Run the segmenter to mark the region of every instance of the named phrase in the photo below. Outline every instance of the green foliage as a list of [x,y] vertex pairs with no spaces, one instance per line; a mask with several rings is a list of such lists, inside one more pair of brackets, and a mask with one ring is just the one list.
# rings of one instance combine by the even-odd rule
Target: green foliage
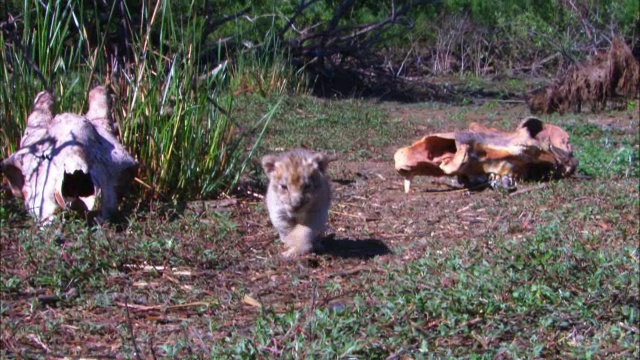
[[[389,154],[380,153],[377,149],[391,145],[391,139],[401,131],[399,124],[384,120],[385,113],[379,108],[363,101],[355,100],[344,101],[328,100],[321,100],[306,96],[286,97],[282,106],[296,111],[287,111],[275,117],[273,123],[267,131],[268,137],[264,144],[270,149],[289,148],[303,146],[325,151],[334,151],[341,154],[349,154],[358,159],[378,156],[384,158],[388,158]],[[359,149],[353,149],[353,142],[365,145]],[[357,150],[354,154],[350,150]]]
[[[623,302],[611,306],[609,299],[623,293],[631,294],[634,287],[639,285],[631,271],[637,262],[630,248],[599,252],[586,245],[591,239],[582,237],[574,238],[572,229],[551,224],[549,228],[538,228],[537,234],[521,241],[491,238],[483,240],[494,245],[496,251],[489,254],[478,248],[472,248],[459,254],[454,251],[429,252],[419,260],[407,262],[404,266],[388,269],[384,287],[371,285],[366,296],[356,296],[348,311],[337,311],[329,308],[278,313],[267,309],[256,320],[253,336],[233,338],[236,347],[221,346],[214,349],[219,356],[267,356],[274,339],[288,339],[278,343],[280,352],[322,358],[365,357],[388,357],[391,349],[416,356],[467,357],[480,351],[470,346],[449,347],[443,344],[460,339],[484,341],[492,345],[481,352],[491,357],[502,352],[524,356],[546,356],[561,348],[573,351],[578,357],[590,352],[601,354],[606,351],[606,342],[613,340],[628,351],[637,352],[634,343],[639,338],[630,331],[620,332],[615,319],[594,321],[599,309],[606,308],[615,313],[629,313]],[[570,343],[561,341],[583,326],[595,326],[594,333],[585,333]],[[305,329],[304,335],[290,335],[288,329]],[[552,340],[539,337],[535,334],[552,334]],[[628,324],[632,317],[627,316],[622,321]]]
[[[0,157],[4,158],[11,152],[15,151],[25,125],[27,116],[31,109],[34,96],[44,88],[51,87],[50,80],[59,74],[78,63],[81,55],[80,47],[72,48],[65,45],[65,41],[74,31],[72,21],[76,16],[71,8],[60,3],[57,7],[31,6],[30,2],[25,2],[23,24],[20,43],[10,42],[2,35],[5,48],[0,54],[2,62],[2,76],[4,84],[0,97],[1,108],[0,117],[4,118],[2,131],[3,145],[0,149]],[[70,84],[65,83],[65,87]]]
[[633,137],[629,137],[624,130],[605,129],[595,124],[585,123],[579,123],[568,127],[575,155],[579,161],[579,170],[587,175],[602,177],[629,177],[636,178],[640,177],[640,167],[638,163],[640,156],[640,150],[638,146],[640,139],[637,134]]
[[[26,261],[22,265],[27,271],[22,278],[6,273],[0,274],[0,292],[6,292],[24,286],[44,287],[64,291],[74,287],[82,291],[93,291],[103,289],[105,277],[113,276],[122,271],[132,270],[131,265],[144,263],[161,264],[171,267],[188,266],[197,261],[205,269],[215,269],[224,268],[230,260],[237,256],[231,243],[227,243],[227,251],[218,246],[234,229],[234,223],[224,216],[215,215],[205,224],[191,214],[172,214],[180,217],[180,222],[167,220],[171,217],[155,214],[156,220],[147,219],[142,223],[136,219],[146,219],[147,213],[139,213],[137,218],[130,221],[129,230],[138,234],[133,238],[127,239],[114,234],[112,229],[104,229],[100,227],[88,228],[84,219],[67,219],[63,230],[55,226],[50,226],[40,230],[36,228],[19,230],[13,234],[24,240],[20,244],[20,251]],[[146,234],[151,226],[156,227],[157,231]],[[3,235],[2,239],[6,246],[9,242]],[[215,234],[211,234],[211,225],[215,227]]]
[[557,69],[584,60],[590,53],[584,49],[604,48],[608,46],[612,33],[626,39],[632,46],[636,43],[640,20],[637,16],[637,2],[628,1],[572,2],[554,0],[536,1],[522,0],[512,1],[450,0],[431,4],[417,11],[415,29],[399,39],[397,45],[405,53],[419,44],[430,49],[432,56],[429,62],[434,73],[439,74],[472,72],[478,75],[516,71],[546,72],[550,76],[556,76]]
[[[448,0],[437,6],[444,12],[456,14],[466,13],[470,15],[471,19],[480,24],[491,26],[498,25],[506,20],[516,18],[522,15],[537,19],[541,22],[548,24],[554,24],[560,28],[569,25],[568,19],[577,16],[575,9],[569,6],[564,6],[563,1],[551,0],[534,1],[528,0],[517,0],[513,1],[495,0],[484,1],[480,0]],[[587,13],[592,12],[598,20],[608,17],[619,20],[615,23],[621,26],[631,26],[638,18],[632,16],[633,10],[637,11],[637,2],[633,6],[631,1],[614,1],[610,0],[587,4],[577,3],[578,8]]]
[[[88,228],[79,219],[68,219],[65,228],[37,228],[5,193],[0,193],[0,242],[4,255],[0,257],[1,329],[8,344],[26,344],[23,356],[44,353],[29,340],[35,337],[56,353],[71,353],[79,341],[116,346],[114,351],[125,356],[199,358],[362,358],[381,359],[397,356],[417,358],[491,358],[507,356],[522,358],[575,357],[638,356],[638,286],[637,215],[629,209],[638,209],[637,179],[612,168],[591,179],[566,179],[547,183],[545,187],[514,196],[493,193],[453,194],[432,208],[418,207],[407,223],[379,219],[385,226],[370,225],[372,236],[382,238],[394,253],[366,260],[321,255],[290,261],[273,258],[276,234],[266,235],[267,214],[260,201],[242,201],[230,211],[218,208],[206,212],[206,202],[151,204],[149,209],[135,211],[122,228],[107,226]],[[337,227],[356,222],[346,206],[390,208],[402,215],[402,207],[448,195],[420,191],[400,198],[392,192],[369,194],[356,191],[367,174],[355,175],[363,161],[350,162],[348,155],[382,166],[390,165],[383,152],[410,137],[427,132],[462,128],[490,111],[495,117],[493,125],[519,121],[509,118],[522,109],[495,102],[489,109],[479,105],[456,107],[440,104],[382,105],[357,101],[319,100],[304,96],[284,99],[267,131],[269,135],[258,151],[297,144],[305,139],[324,150],[336,152],[340,161],[329,170],[339,179],[356,179],[356,185],[335,184],[337,196],[331,224],[340,238],[349,231]],[[636,134],[599,125],[599,119],[553,118],[569,131],[577,154],[592,146],[613,154],[600,140],[637,146]],[[236,109],[255,118],[279,99],[248,94],[233,99],[240,104]],[[78,297],[47,306],[37,299],[38,291],[61,296],[71,288],[78,289]],[[428,215],[436,214],[435,224],[402,234],[408,223],[434,221]],[[416,127],[393,118],[401,112],[415,116]],[[362,144],[379,148],[360,154],[353,148]],[[243,301],[245,294],[260,302],[261,308]],[[0,349],[0,355],[7,357],[17,354],[9,347]],[[628,113],[611,114],[624,126]],[[394,178],[386,178],[377,189],[389,187]],[[128,324],[125,303],[129,305],[133,336]],[[468,211],[474,222],[460,222]],[[344,201],[347,191],[358,194]],[[353,122],[367,124],[357,130]],[[330,132],[336,126],[344,132]]]
[[222,62],[216,68],[202,61],[202,35],[205,31],[202,17],[196,16],[198,8],[194,5],[173,7],[170,1],[159,1],[156,8],[148,8],[141,4],[135,9],[131,3],[123,10],[126,19],[135,19],[130,14],[137,14],[145,25],[133,29],[139,32],[131,34],[129,48],[132,63],[121,63],[121,58],[107,58],[102,46],[117,46],[117,43],[107,44],[118,22],[113,7],[107,13],[97,8],[85,8],[83,1],[74,6],[61,0],[48,6],[42,3],[25,2],[21,42],[10,42],[2,53],[3,76],[7,86],[0,91],[1,116],[7,120],[2,132],[4,146],[0,148],[0,158],[15,151],[32,105],[33,97],[45,87],[52,87],[58,98],[58,111],[84,113],[87,91],[97,83],[110,85],[115,93],[114,114],[120,126],[123,143],[141,163],[140,179],[154,190],[172,197],[208,197],[231,188],[246,166],[278,105],[277,101],[252,121],[253,126],[238,133],[238,114],[234,110],[234,93],[247,84],[258,83],[261,94],[280,95],[296,83],[281,49],[273,48],[259,56],[254,53],[236,56],[236,62]]
[[[88,355],[104,355],[114,351],[125,356],[197,358],[201,352],[212,358],[429,358],[481,358],[606,357],[612,352],[638,357],[638,284],[637,218],[628,211],[639,207],[637,192],[639,139],[626,128],[616,129],[580,120],[563,119],[580,163],[578,171],[595,177],[592,183],[575,179],[549,183],[547,189],[511,197],[489,196],[484,210],[491,225],[479,236],[468,235],[474,222],[457,229],[455,242],[445,242],[432,233],[418,256],[403,258],[405,248],[395,247],[388,257],[360,262],[371,268],[371,274],[326,274],[311,261],[293,266],[292,286],[318,281],[311,301],[280,297],[256,310],[249,320],[236,317],[253,280],[265,274],[276,279],[290,274],[263,271],[272,261],[255,254],[265,222],[241,217],[258,201],[239,204],[232,212],[189,210],[193,203],[172,202],[158,209],[136,210],[124,225],[87,228],[81,219],[70,218],[64,227],[40,227],[28,220],[19,202],[0,191],[0,295],[2,342],[24,348],[1,347],[1,357],[39,357],[48,345],[51,354],[69,354],[80,343],[109,342],[109,347]],[[10,1],[1,6],[22,14],[15,33],[2,31],[0,110],[3,143],[0,158],[15,150],[36,93],[48,85],[57,93],[58,110],[83,112],[88,90],[97,83],[109,83],[116,95],[115,114],[121,127],[123,141],[142,163],[140,179],[170,197],[202,198],[231,187],[250,164],[251,154],[304,145],[343,156],[340,160],[388,161],[399,141],[428,132],[464,128],[481,107],[434,104],[439,115],[426,119],[416,115],[413,125],[401,124],[376,104],[360,101],[321,100],[302,95],[308,80],[301,69],[290,65],[286,39],[275,34],[296,11],[299,1],[185,2],[181,1],[59,2]],[[388,48],[424,43],[428,49],[459,22],[438,30],[445,18],[464,19],[467,13],[474,22],[450,47],[464,54],[464,44],[477,44],[478,62],[496,67],[501,60],[525,59],[560,50],[571,52],[587,36],[579,32],[579,17],[557,2],[451,0],[416,9],[414,31],[396,31]],[[628,34],[633,29],[635,2],[599,1],[589,19],[598,26],[610,25]],[[389,3],[362,1],[351,7],[338,26],[376,21],[389,14]],[[298,30],[330,21],[340,0],[318,1],[295,21]],[[60,296],[73,287],[80,295],[50,309],[37,298],[40,290]],[[207,16],[233,14],[247,7],[249,13],[212,31],[207,25]],[[509,117],[498,115],[499,102],[484,105],[494,123],[510,125]],[[112,321],[94,323],[90,315],[107,313],[120,321],[110,333]],[[393,208],[405,200],[378,198],[366,204]],[[395,239],[399,228],[360,232]],[[191,270],[185,277],[152,269],[161,267]],[[278,292],[269,284],[252,295]],[[246,45],[218,40],[228,38],[247,40]],[[341,260],[322,256],[320,266]],[[189,310],[173,313],[172,305],[185,305]],[[122,53],[112,58],[105,55],[115,47]],[[356,169],[331,169],[352,176]],[[420,246],[412,240],[406,247]]]

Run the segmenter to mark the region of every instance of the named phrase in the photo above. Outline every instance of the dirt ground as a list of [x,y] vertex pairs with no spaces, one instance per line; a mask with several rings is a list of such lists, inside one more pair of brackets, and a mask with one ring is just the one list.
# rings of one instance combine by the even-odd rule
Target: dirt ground
[[[342,157],[331,163],[329,171],[334,195],[327,234],[321,241],[322,250],[294,260],[279,257],[284,247],[270,223],[260,195],[207,202],[203,223],[212,212],[226,212],[237,225],[234,238],[239,235],[238,243],[234,244],[239,255],[222,269],[178,268],[161,274],[142,267],[130,268],[124,277],[115,277],[106,281],[114,288],[109,294],[112,305],[78,311],[75,307],[50,308],[47,312],[65,313],[68,326],[57,329],[60,343],[47,353],[77,355],[98,354],[118,358],[128,344],[117,324],[130,324],[139,335],[143,331],[153,336],[147,342],[139,341],[140,352],[150,355],[150,349],[188,337],[204,349],[213,342],[229,336],[231,332],[250,333],[262,308],[277,312],[314,307],[348,307],[355,294],[364,294],[381,279],[388,268],[400,268],[409,260],[449,251],[496,231],[516,237],[534,231],[528,222],[531,214],[526,208],[526,193],[511,195],[492,190],[476,191],[455,188],[426,177],[416,178],[409,194],[404,194],[402,179],[394,169],[393,154],[397,148],[408,144],[431,131],[456,130],[460,125],[444,129],[441,119],[446,115],[442,111],[409,106],[389,105],[389,115],[411,123],[414,130],[391,146],[368,150],[382,155],[375,160],[355,161]],[[22,318],[34,294],[19,294],[3,298],[6,308],[3,316]],[[44,347],[31,337],[16,339],[7,335],[3,347],[24,346],[38,352]],[[514,128],[527,113],[523,104],[506,108],[499,118],[512,119]],[[603,116],[601,120],[612,126],[628,128],[633,122],[628,119]],[[100,329],[87,334],[75,325],[88,322]],[[329,279],[344,286],[329,292],[322,285]],[[179,294],[182,305],[167,306],[161,298],[171,299]],[[468,113],[462,123],[483,120],[482,115]],[[539,191],[539,184],[524,183],[518,189]],[[504,122],[484,122],[489,126],[503,127]],[[559,181],[582,182],[579,177]],[[185,329],[182,321],[188,321],[190,325]],[[83,294],[92,298],[99,294]]]
[[[430,131],[444,131],[436,124],[430,126],[424,119],[444,117],[443,111],[404,106],[400,107],[390,106],[390,112],[400,120],[415,123],[415,133],[409,133],[394,146],[372,150],[381,155],[380,160],[350,161],[341,158],[330,164],[329,171],[333,192],[333,201],[326,235],[321,241],[321,250],[295,260],[282,259],[279,255],[285,249],[268,219],[266,210],[259,195],[255,196],[255,201],[237,202],[230,210],[244,234],[246,261],[231,270],[212,274],[211,284],[217,293],[243,288],[268,308],[285,311],[291,303],[297,308],[309,305],[311,301],[320,306],[331,306],[335,303],[347,302],[354,293],[366,293],[369,284],[366,274],[384,272],[383,268],[400,266],[407,261],[423,257],[427,251],[444,253],[474,238],[481,238],[486,232],[508,227],[510,232],[525,232],[531,230],[526,224],[527,218],[517,211],[515,221],[525,225],[514,228],[508,218],[513,216],[512,211],[498,209],[509,195],[491,190],[471,191],[447,185],[447,178],[415,177],[410,194],[403,193],[403,180],[394,169],[393,154],[397,148],[409,144]],[[314,289],[326,279],[344,278],[345,294],[340,296],[318,294]],[[234,324],[250,326],[258,311],[256,307],[244,304],[238,307]],[[509,107],[507,117],[512,118],[514,128],[524,116],[525,107]],[[465,122],[482,121],[481,115],[469,113]],[[525,184],[519,188],[535,190],[539,184]]]
[[[132,269],[127,273],[129,294],[116,294],[113,301],[121,305],[103,314],[91,314],[92,323],[112,324],[127,321],[127,315],[123,310],[124,301],[128,298],[133,323],[137,330],[153,334],[155,347],[183,337],[180,322],[189,319],[190,337],[202,339],[202,345],[222,339],[237,331],[250,333],[261,310],[258,304],[271,311],[279,312],[312,307],[348,307],[354,294],[366,294],[389,268],[399,267],[407,261],[423,257],[426,251],[439,251],[443,253],[469,239],[478,237],[488,230],[505,225],[506,215],[500,214],[496,217],[492,208],[505,196],[490,190],[471,192],[435,182],[430,178],[415,178],[411,193],[403,193],[403,180],[394,169],[393,154],[398,147],[408,144],[434,128],[424,125],[423,119],[445,116],[437,110],[409,109],[405,106],[390,107],[390,113],[402,121],[415,122],[415,132],[406,134],[406,139],[398,139],[397,145],[369,150],[380,155],[379,160],[353,161],[340,157],[330,164],[329,173],[334,194],[326,236],[320,242],[322,250],[296,259],[284,259],[279,254],[285,250],[269,220],[261,195],[264,189],[256,189],[256,194],[245,197],[207,202],[203,221],[213,212],[227,212],[237,225],[236,232],[241,235],[235,249],[242,255],[223,269],[210,270],[193,268],[179,268],[165,274],[159,279],[147,269]],[[170,308],[157,305],[158,291],[186,291],[182,303],[197,305],[205,298],[217,298],[216,306],[202,313],[189,306]],[[91,353],[110,352],[122,345],[119,340],[108,349],[103,339],[95,336]],[[344,285],[339,289],[328,293],[323,285],[328,279]],[[201,213],[203,204],[194,202],[186,209]],[[206,327],[207,320],[219,324],[213,332]],[[109,325],[106,336],[113,338],[114,325]],[[171,285],[174,290],[163,290],[160,284]],[[175,275],[181,271],[189,272],[189,277]],[[151,291],[144,287],[150,284],[159,284]],[[472,113],[468,122],[478,120]],[[143,353],[148,344],[139,344]],[[516,125],[520,119],[514,115]]]

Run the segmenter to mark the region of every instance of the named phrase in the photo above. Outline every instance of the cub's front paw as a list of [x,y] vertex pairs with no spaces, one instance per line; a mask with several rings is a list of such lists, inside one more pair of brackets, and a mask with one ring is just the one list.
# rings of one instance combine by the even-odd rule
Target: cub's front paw
[[282,256],[286,258],[291,258],[298,257],[298,256],[306,254],[308,251],[306,251],[302,249],[294,247],[293,247],[281,253]]
[[314,231],[310,228],[304,225],[296,225],[292,231],[284,237],[283,241],[286,246],[289,249],[281,254],[285,257],[293,257],[305,254],[311,251],[313,248]]

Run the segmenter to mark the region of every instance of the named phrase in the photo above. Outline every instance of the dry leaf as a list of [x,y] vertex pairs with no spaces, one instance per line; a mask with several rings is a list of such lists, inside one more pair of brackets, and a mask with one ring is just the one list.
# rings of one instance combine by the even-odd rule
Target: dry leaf
[[257,300],[245,294],[243,298],[243,302],[249,305],[254,307],[261,308],[262,306]]

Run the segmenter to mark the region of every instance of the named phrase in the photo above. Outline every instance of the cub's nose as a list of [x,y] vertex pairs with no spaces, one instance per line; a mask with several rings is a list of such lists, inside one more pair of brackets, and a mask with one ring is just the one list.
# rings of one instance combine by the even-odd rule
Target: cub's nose
[[291,205],[292,210],[296,211],[301,209],[304,205],[304,198],[301,196],[297,196],[299,197],[295,197],[291,198]]

